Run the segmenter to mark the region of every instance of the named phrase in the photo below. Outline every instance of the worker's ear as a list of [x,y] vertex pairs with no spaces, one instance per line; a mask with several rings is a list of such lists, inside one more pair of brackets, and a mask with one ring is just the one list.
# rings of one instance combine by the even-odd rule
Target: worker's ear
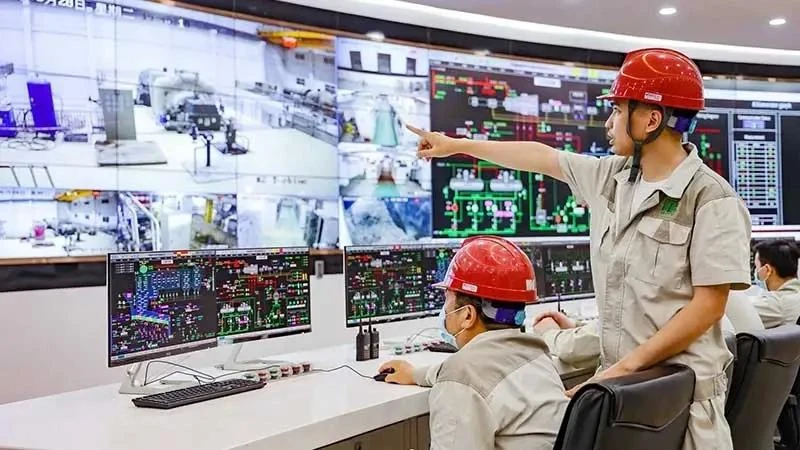
[[462,326],[466,329],[474,327],[477,323],[479,315],[478,311],[474,305],[468,305],[465,309],[467,312],[464,317]]
[[664,113],[660,108],[649,108],[648,115],[648,120],[646,128],[646,132],[650,133],[658,129],[662,121],[666,120]]

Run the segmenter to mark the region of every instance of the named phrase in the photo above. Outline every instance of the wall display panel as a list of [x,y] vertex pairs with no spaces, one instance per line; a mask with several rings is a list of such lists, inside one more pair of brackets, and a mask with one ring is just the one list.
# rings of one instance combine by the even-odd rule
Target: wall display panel
[[429,128],[428,49],[362,40],[341,38],[337,40],[338,96],[340,194],[344,197],[413,197],[430,195],[430,164],[416,159],[417,136],[406,129],[407,124],[425,129]]
[[146,251],[196,249],[224,249],[237,247],[238,217],[236,194],[172,194],[141,192],[119,192],[117,215],[119,247],[121,251]]
[[431,202],[430,197],[394,198],[376,198],[363,197],[359,198],[342,198],[343,224],[340,228],[340,246],[353,245],[383,245],[421,242],[429,240],[431,235]]
[[363,40],[339,38],[336,45],[338,82],[337,117],[339,124],[339,181],[343,218],[341,229],[342,245],[370,245],[415,242],[430,238],[430,201],[431,179],[430,163],[416,158],[417,137],[405,128],[408,124],[428,130],[430,109],[428,49]]
[[339,218],[338,203],[337,199],[307,198],[288,196],[241,195],[237,196],[238,225],[237,223],[238,247],[252,247],[301,246],[312,248],[334,249],[338,247],[339,235]]
[[[0,48],[0,151],[4,154],[0,173],[0,187],[70,189],[76,188],[108,191],[162,193],[179,192],[198,196],[243,193],[259,195],[294,196],[333,203],[338,196],[335,37],[178,8],[140,2],[73,2],[0,0],[0,35],[13,44]],[[135,247],[133,233],[121,233],[122,248]],[[328,224],[324,241],[337,243]],[[334,218],[324,207],[314,209]]]
[[692,141],[698,144],[701,152],[705,146],[713,149],[710,153],[712,161],[718,160],[722,163],[705,162],[725,176],[748,207],[753,225],[800,225],[800,207],[793,199],[794,179],[799,168],[796,147],[796,124],[800,123],[800,84],[745,80],[714,80],[706,81],[706,109],[699,115],[700,119]]
[[118,200],[116,192],[110,192],[87,190],[65,190],[45,188],[0,188],[0,255],[5,258],[85,256],[117,251],[117,216]]
[[[490,140],[539,141],[565,151],[602,156],[610,154],[605,137],[604,124],[610,112],[610,102],[595,99],[608,89],[615,72],[561,65],[553,65],[447,52],[432,51],[430,56],[431,76],[431,128],[453,137]],[[588,235],[589,213],[585,205],[579,205],[566,184],[534,173],[505,169],[489,163],[460,155],[435,161],[433,168],[433,237],[456,238],[485,233],[512,236]]]

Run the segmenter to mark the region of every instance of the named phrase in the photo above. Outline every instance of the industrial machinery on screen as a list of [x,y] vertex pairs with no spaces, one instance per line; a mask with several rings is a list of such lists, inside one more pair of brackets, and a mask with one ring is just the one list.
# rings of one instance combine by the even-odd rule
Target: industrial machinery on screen
[[[17,258],[95,255],[111,252],[305,245],[312,248],[430,243],[434,239],[458,239],[479,234],[542,238],[588,234],[592,213],[573,196],[566,185],[538,174],[511,170],[460,155],[431,161],[416,159],[417,137],[406,129],[406,124],[469,139],[540,141],[564,151],[599,157],[610,155],[604,125],[612,105],[595,99],[608,89],[616,70],[568,63],[530,61],[466,51],[431,50],[423,45],[399,44],[263,22],[241,20],[180,7],[138,2],[73,2],[0,0],[3,46],[0,61],[0,256]],[[800,164],[791,151],[800,145],[800,97],[794,82],[714,78],[706,81],[707,104],[690,139],[707,165],[728,179],[748,206],[754,225],[800,225],[800,208],[789,200]]]

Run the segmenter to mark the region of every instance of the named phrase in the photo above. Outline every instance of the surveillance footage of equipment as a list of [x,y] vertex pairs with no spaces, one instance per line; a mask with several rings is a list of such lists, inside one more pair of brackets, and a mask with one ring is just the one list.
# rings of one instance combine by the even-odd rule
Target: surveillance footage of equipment
[[429,92],[427,50],[398,45],[351,39],[338,39],[336,48],[339,89],[337,99],[339,130],[339,178],[341,195],[347,197],[408,197],[426,195],[430,190],[430,165],[424,161],[418,161],[415,155],[417,139],[405,126],[410,125],[427,129],[429,125]]
[[[32,165],[49,172],[53,187],[135,191],[236,192],[238,180],[256,184],[271,175],[307,177],[314,195],[335,196],[338,129],[335,115],[336,75],[333,36],[217,16],[179,8],[166,13],[155,5],[96,9],[86,11],[35,4],[30,6],[33,31],[24,32],[24,4],[15,2],[0,5],[2,15],[14,18],[2,35],[22,44],[6,47],[0,54],[0,146],[9,169],[18,171]],[[93,15],[92,31],[87,29],[86,14]],[[272,185],[261,183],[259,192],[269,193]],[[93,48],[88,57],[69,57],[65,55],[85,55],[86,48]],[[35,57],[27,59],[25,48],[29,46]]]
[[339,239],[339,221],[338,202],[334,199],[323,199],[273,196],[239,195],[238,200],[238,245],[243,248],[255,247],[299,246],[323,249],[337,248]]

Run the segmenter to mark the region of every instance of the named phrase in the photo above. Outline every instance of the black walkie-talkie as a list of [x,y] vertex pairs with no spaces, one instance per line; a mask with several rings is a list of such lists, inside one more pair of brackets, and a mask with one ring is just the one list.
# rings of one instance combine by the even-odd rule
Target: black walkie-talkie
[[365,361],[369,359],[370,351],[369,349],[370,345],[370,337],[369,333],[364,333],[363,324],[359,321],[359,329],[358,333],[356,337],[356,361]]
[[370,317],[369,322],[369,328],[368,332],[370,339],[370,359],[375,359],[379,358],[380,339],[378,330],[375,327],[373,330]]

